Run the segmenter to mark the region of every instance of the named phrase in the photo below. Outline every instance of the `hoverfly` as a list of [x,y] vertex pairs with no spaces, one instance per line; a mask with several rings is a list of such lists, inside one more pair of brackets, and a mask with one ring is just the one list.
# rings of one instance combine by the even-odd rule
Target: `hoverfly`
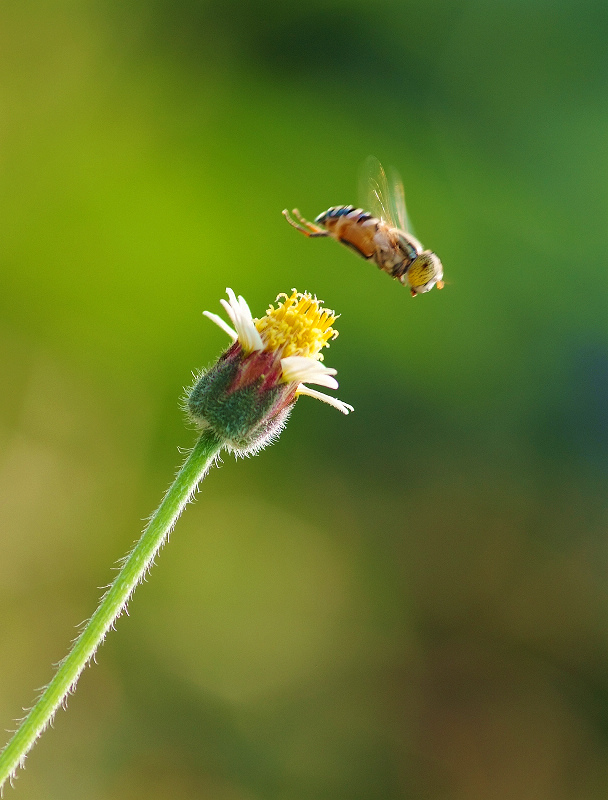
[[312,223],[303,218],[297,208],[292,211],[297,221],[291,218],[287,210],[281,212],[294,228],[310,238],[331,237],[351,248],[363,258],[374,263],[383,271],[409,288],[412,296],[430,291],[436,284],[438,289],[443,288],[443,268],[440,259],[434,252],[424,249],[420,242],[411,233],[406,210],[403,187],[400,177],[395,174],[390,185],[379,161],[371,156],[366,162],[365,192],[368,199],[370,212],[351,205],[332,207],[318,215]]

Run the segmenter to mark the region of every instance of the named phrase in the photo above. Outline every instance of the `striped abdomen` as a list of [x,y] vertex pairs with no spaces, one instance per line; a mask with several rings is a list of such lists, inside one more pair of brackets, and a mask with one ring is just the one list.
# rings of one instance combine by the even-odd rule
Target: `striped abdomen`
[[369,213],[360,208],[356,209],[352,205],[332,207],[316,217],[315,223],[322,226],[330,233],[332,237],[352,248],[367,260],[373,258],[377,249],[374,239],[379,227],[380,221]]
[[351,248],[364,258],[373,261],[381,269],[397,279],[402,277],[417,254],[419,243],[398,229],[391,226],[361,209],[350,206],[339,206],[330,208],[315,219],[315,223],[324,227],[332,237]]

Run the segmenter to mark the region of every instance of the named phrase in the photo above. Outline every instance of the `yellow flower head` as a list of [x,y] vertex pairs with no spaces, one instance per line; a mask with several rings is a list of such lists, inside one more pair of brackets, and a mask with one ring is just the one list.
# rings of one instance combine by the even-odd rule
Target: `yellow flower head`
[[315,296],[293,290],[291,295],[282,294],[277,297],[277,308],[271,305],[264,317],[254,320],[244,298],[227,289],[229,300],[221,300],[234,328],[217,315],[206,311],[205,315],[221,327],[233,340],[233,344],[208,371],[200,375],[187,397],[187,408],[192,419],[201,427],[210,426],[222,440],[238,453],[256,451],[279,432],[299,395],[308,395],[321,400],[346,414],[353,410],[351,406],[331,396],[312,389],[305,384],[311,383],[334,389],[338,388],[336,370],[323,365],[321,352],[338,333],[332,326],[338,316],[333,311],[323,308]]
[[[329,341],[337,337],[338,332],[331,327],[337,318],[335,312],[321,307],[321,302],[309,293],[299,293],[294,289],[289,297],[285,292],[277,296],[278,307],[270,305],[265,316],[258,320],[254,320],[255,327],[262,337],[266,348],[282,352],[283,357],[301,356],[322,361],[321,349],[329,346]],[[282,297],[284,302],[278,302]]]

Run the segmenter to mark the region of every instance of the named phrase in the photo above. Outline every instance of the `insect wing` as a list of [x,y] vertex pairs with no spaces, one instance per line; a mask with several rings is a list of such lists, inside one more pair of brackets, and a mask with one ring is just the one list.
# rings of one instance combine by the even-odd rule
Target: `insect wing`
[[379,160],[373,156],[369,156],[363,166],[360,179],[360,191],[362,208],[387,223],[392,227],[400,227],[398,220],[395,216],[391,201],[391,194],[386,174]]
[[405,197],[403,183],[399,174],[394,168],[391,168],[390,173],[389,197],[397,227],[405,232],[411,232],[411,226],[406,208]]
[[422,246],[416,238],[414,230],[411,221],[407,212],[404,192],[403,183],[399,174],[394,168],[391,168],[390,173],[389,197],[393,207],[394,218],[397,220],[397,227],[409,235],[419,247],[422,252]]

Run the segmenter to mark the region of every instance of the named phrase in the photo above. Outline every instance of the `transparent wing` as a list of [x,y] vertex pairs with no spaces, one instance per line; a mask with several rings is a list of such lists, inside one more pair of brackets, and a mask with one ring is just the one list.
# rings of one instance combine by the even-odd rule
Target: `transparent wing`
[[394,217],[397,223],[397,227],[407,233],[411,233],[412,229],[406,208],[405,198],[403,184],[399,173],[393,168],[390,169],[389,196],[389,200],[392,206]]
[[386,222],[392,227],[401,227],[391,201],[391,193],[385,171],[377,158],[369,155],[362,168],[360,178],[360,195],[362,208],[377,217]]

